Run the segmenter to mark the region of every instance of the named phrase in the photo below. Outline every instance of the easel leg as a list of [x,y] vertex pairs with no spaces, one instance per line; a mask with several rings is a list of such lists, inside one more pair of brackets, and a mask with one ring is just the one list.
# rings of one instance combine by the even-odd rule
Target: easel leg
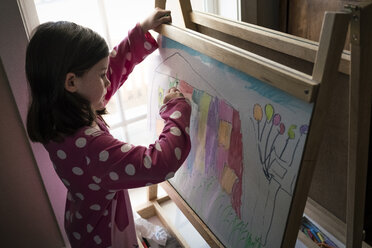
[[152,185],[148,187],[147,191],[148,201],[152,201],[156,199],[157,199],[158,189],[158,185],[156,184],[154,185]]
[[372,74],[370,66],[372,62],[372,50],[371,46],[372,38],[372,32],[371,28],[372,22],[372,5],[364,7],[350,6],[353,16],[351,22],[351,26],[350,30],[351,36],[351,66],[349,96],[349,139],[347,195],[347,210],[346,214],[347,230],[347,247],[361,247],[363,238],[364,207],[365,203],[367,178],[369,135],[371,107],[371,90]]
[[330,97],[334,88],[338,86],[335,79],[338,72],[338,67],[346,36],[348,25],[350,18],[350,14],[346,13],[335,13],[326,13],[324,18],[320,42],[313,71],[313,80],[320,83],[319,90],[314,108],[308,136],[304,150],[304,154],[302,160],[301,170],[297,179],[299,182],[296,187],[293,200],[291,213],[288,219],[286,233],[285,231],[283,242],[281,247],[294,247],[301,219],[305,206],[308,193],[310,186],[315,164],[318,159],[319,148],[324,136],[324,127],[328,109],[329,102],[331,101]]

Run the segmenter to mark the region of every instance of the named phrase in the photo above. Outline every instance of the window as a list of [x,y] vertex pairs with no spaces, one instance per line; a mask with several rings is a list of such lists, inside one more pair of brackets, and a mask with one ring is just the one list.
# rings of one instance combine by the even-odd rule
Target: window
[[[135,23],[145,18],[153,9],[153,4],[149,4],[148,0],[125,1],[121,0],[34,0],[37,15],[40,23],[63,20],[71,21],[90,28],[99,33],[108,43],[110,50],[122,40],[127,34],[128,30],[135,26]],[[104,117],[109,125],[112,135],[118,139],[137,145],[147,145],[150,141],[147,133],[147,85],[145,81],[144,73],[146,66],[146,61],[136,66],[124,86],[116,93],[107,106],[109,114]]]
[[[18,0],[22,10],[26,26],[29,32],[37,25],[48,21],[57,21],[62,20],[71,21],[90,28],[99,33],[108,43],[110,50],[122,40],[127,34],[128,30],[132,28],[135,24],[148,16],[153,10],[155,0],[138,0],[134,1],[128,0],[36,0],[31,1],[27,0]],[[104,116],[105,120],[109,124],[112,135],[118,139],[136,145],[147,145],[152,142],[147,126],[147,85],[145,72],[147,64],[145,60],[136,67],[127,80],[124,85],[113,97],[107,105],[108,115]],[[228,4],[221,0],[192,0],[191,2],[194,10],[206,11],[222,14],[227,4],[231,10],[231,2]],[[234,7],[236,3],[234,0]]]

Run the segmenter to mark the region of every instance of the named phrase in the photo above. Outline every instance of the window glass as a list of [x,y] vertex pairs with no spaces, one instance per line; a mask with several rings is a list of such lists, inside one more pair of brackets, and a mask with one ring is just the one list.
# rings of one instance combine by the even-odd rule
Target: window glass
[[149,144],[148,139],[150,136],[149,129],[148,131],[147,121],[146,119],[142,119],[142,120],[136,122],[128,125],[128,133],[130,133],[132,134],[131,139],[131,143],[134,144],[146,146],[150,145]]
[[62,20],[74,22],[86,27],[88,27],[99,33],[101,35],[106,38],[104,32],[102,19],[100,13],[98,6],[97,1],[85,0],[39,0],[34,2],[35,3],[38,16],[40,23],[51,21],[60,21]]
[[127,136],[123,127],[120,127],[116,128],[111,128],[110,132],[112,136],[119,140],[125,141],[125,143],[128,139]]
[[154,7],[154,1],[144,0],[134,0],[136,1],[126,0],[100,0],[104,3],[104,7],[106,11],[107,22],[107,26],[111,37],[111,45],[114,46],[120,42],[127,34],[128,30],[132,28],[138,22],[139,22],[145,18],[153,11]]
[[[94,0],[34,0],[38,16],[40,23],[51,21],[58,21],[62,20],[71,21],[94,30],[104,37],[111,49],[122,41],[123,38],[127,36],[128,31],[152,12],[154,8],[155,0]],[[137,145],[146,145],[153,142],[149,133],[147,125],[147,96],[148,76],[144,74],[148,71],[145,61],[136,66],[123,86],[112,98],[106,107],[109,113],[103,117],[110,126],[111,134],[117,139]],[[190,2],[195,10],[204,11],[204,1],[193,0]],[[156,32],[152,34],[156,37]]]
[[114,126],[119,124],[124,121],[123,120],[122,112],[121,108],[123,107],[120,103],[119,99],[115,96],[110,100],[106,106],[106,108],[108,112],[108,114],[104,116],[105,121],[111,126]]
[[[110,49],[121,42],[123,38],[127,36],[129,30],[134,27],[136,23],[142,20],[153,11],[153,4],[149,4],[149,0],[124,1],[126,0],[99,0],[95,1],[89,0],[34,0],[40,23],[65,20],[74,22],[83,26],[88,27],[99,33],[108,43]],[[136,127],[143,127],[147,130],[146,124],[147,112],[147,85],[144,80],[144,63],[140,63],[131,74],[123,87],[112,98],[106,107],[110,114],[103,116],[110,127],[111,134],[118,139],[135,144],[142,144],[149,143],[149,135],[144,135],[138,136],[138,131]],[[132,123],[132,132],[128,130],[128,123]]]

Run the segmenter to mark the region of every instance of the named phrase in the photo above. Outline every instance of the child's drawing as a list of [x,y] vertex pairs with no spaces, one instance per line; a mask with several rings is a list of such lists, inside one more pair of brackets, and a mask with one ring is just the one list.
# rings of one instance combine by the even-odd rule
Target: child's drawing
[[162,101],[163,93],[169,88],[175,86],[191,101],[192,113],[189,130],[192,143],[192,149],[188,158],[170,182],[226,247],[280,247],[281,242],[305,142],[312,106],[269,86],[258,80],[250,77],[166,38],[162,37],[162,45],[157,56],[153,59],[155,71],[153,75],[150,96],[151,106],[149,118],[153,134],[162,129],[162,122],[157,113]]

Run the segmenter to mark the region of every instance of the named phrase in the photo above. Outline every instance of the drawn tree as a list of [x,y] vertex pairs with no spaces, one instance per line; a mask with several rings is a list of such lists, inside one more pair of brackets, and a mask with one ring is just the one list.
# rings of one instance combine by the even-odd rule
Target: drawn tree
[[308,125],[302,125],[299,129],[299,135],[296,135],[297,125],[290,125],[285,136],[286,127],[280,114],[275,112],[274,107],[270,104],[266,104],[263,110],[260,104],[254,104],[253,109],[253,119],[251,118],[254,127],[258,154],[258,160],[264,175],[264,186],[260,189],[266,191],[261,197],[257,197],[254,212],[254,223],[261,222],[262,227],[259,236],[264,246],[267,241],[267,237],[270,230],[279,190],[282,190],[292,197],[293,192],[294,183],[297,173],[297,168],[292,167],[299,143],[307,133],[308,129]]

